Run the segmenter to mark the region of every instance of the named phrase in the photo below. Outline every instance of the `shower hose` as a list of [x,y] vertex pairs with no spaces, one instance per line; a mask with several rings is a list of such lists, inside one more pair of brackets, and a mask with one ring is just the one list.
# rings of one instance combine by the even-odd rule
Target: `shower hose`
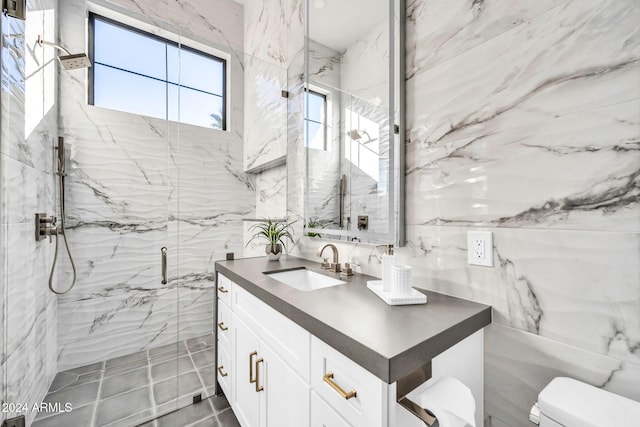
[[[59,160],[58,162],[58,169],[59,199],[61,219],[60,220],[60,227],[55,234],[55,248],[54,257],[49,277],[49,288],[54,294],[61,295],[68,293],[74,286],[76,282],[77,274],[75,265],[69,246],[65,229],[65,215],[64,192],[64,176],[65,174]],[[53,288],[53,278],[57,262],[59,247],[59,234],[61,234],[68,254],[73,273],[73,279],[70,286],[65,291],[58,291]]]

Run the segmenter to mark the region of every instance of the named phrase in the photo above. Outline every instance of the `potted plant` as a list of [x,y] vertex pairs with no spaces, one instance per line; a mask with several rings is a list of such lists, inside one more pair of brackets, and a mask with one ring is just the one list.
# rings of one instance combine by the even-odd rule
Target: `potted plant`
[[292,223],[272,221],[271,219],[267,219],[266,221],[255,224],[248,230],[255,232],[251,237],[247,243],[247,245],[256,239],[263,239],[267,241],[265,251],[269,260],[274,261],[279,259],[282,253],[283,248],[287,250],[287,240],[293,242],[292,235],[293,231],[291,227]]

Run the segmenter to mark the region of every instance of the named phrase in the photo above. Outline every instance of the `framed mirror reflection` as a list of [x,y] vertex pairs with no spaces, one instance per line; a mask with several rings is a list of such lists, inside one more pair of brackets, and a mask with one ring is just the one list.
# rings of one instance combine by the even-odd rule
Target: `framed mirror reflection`
[[306,150],[305,203],[305,232],[308,236],[375,243],[392,242],[401,246],[404,241],[404,78],[404,36],[404,1],[392,0],[306,0],[305,81],[304,143]]

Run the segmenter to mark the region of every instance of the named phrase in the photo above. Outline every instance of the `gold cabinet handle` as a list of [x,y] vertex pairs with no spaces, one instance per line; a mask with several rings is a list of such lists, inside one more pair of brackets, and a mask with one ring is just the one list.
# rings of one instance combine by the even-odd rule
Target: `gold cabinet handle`
[[222,331],[224,331],[228,330],[228,326],[227,328],[224,324],[224,322],[220,322],[219,321],[218,326]]
[[220,293],[228,293],[228,290],[223,286],[219,286],[218,289]]
[[253,383],[257,381],[253,377],[253,357],[257,355],[257,351],[254,351],[249,354],[249,374],[250,372],[249,379],[249,383]]
[[259,358],[256,362],[256,369],[255,388],[256,392],[259,392],[264,390],[264,386],[259,385],[260,365],[263,361],[263,358]]
[[224,366],[222,365],[217,368],[217,369],[221,377],[225,377],[228,376],[228,373],[224,373],[223,370]]
[[350,392],[346,392],[336,383],[333,380],[334,375],[333,372],[329,372],[323,376],[323,380],[333,388],[334,390],[340,394],[340,396],[347,400],[356,397],[356,391],[352,389]]

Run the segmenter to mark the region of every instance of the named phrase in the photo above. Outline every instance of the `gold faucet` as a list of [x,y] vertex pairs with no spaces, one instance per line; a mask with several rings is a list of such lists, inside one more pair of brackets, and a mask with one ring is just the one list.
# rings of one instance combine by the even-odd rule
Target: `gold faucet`
[[339,272],[341,271],[341,267],[340,267],[338,250],[336,246],[332,244],[326,244],[319,252],[318,256],[322,257],[323,251],[328,247],[332,248],[333,256],[333,262],[329,265],[329,269],[334,272]]

